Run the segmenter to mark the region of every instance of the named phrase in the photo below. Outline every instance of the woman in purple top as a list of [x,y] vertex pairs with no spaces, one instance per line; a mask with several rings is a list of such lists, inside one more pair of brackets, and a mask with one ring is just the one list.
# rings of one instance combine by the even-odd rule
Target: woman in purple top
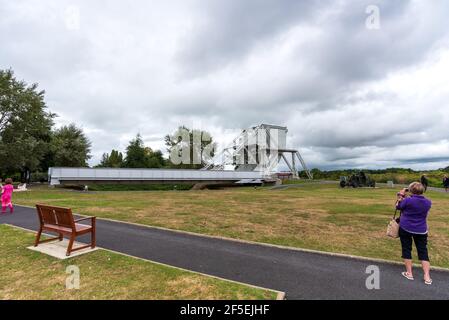
[[[427,239],[428,235],[427,218],[428,214],[432,205],[431,201],[423,196],[425,188],[420,182],[413,182],[408,189],[403,190],[398,194],[397,209],[401,211],[399,235],[401,241],[402,251],[402,257],[404,260],[406,271],[401,274],[409,280],[414,280],[412,270],[412,243],[414,242],[418,253],[418,257],[421,262],[424,273],[424,282],[429,285],[433,282],[430,276],[430,265],[427,247]],[[406,196],[406,192],[410,192],[411,196]]]

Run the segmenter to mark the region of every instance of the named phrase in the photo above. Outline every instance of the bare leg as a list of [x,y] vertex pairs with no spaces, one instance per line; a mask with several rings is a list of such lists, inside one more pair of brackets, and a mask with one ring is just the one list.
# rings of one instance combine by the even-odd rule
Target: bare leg
[[424,274],[424,280],[427,281],[431,280],[430,275],[430,262],[428,261],[421,261]]
[[404,263],[406,268],[406,271],[409,276],[413,277],[412,264],[412,260],[410,259],[404,259]]

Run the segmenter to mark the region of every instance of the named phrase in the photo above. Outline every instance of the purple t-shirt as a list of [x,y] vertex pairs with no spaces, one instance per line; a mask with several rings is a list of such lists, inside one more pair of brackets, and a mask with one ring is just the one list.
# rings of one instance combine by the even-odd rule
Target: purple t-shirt
[[397,207],[398,210],[401,210],[400,227],[406,231],[411,232],[409,233],[423,234],[427,233],[428,229],[426,220],[432,204],[430,200],[421,195],[412,195],[399,203]]

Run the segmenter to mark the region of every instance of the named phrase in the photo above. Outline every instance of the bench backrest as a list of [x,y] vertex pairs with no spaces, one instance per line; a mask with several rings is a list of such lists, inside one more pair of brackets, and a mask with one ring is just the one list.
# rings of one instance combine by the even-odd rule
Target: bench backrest
[[54,225],[74,229],[75,225],[74,219],[71,208],[56,207],[54,206],[43,205],[37,204],[36,206],[40,221],[41,225],[47,224],[48,225]]

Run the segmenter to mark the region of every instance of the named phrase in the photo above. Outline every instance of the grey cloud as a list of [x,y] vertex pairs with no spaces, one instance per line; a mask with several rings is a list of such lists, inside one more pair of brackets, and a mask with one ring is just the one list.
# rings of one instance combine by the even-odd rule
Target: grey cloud
[[[449,78],[443,78],[435,91],[423,92],[416,101],[410,97],[420,87],[412,87],[396,91],[383,82],[391,75],[403,72],[413,77],[414,68],[427,63],[434,64],[437,50],[449,50],[446,14],[449,10],[447,1],[434,1],[431,6],[427,1],[270,1],[266,0],[230,1],[137,1],[126,5],[120,1],[97,2],[87,1],[25,1],[17,2],[0,0],[0,32],[2,45],[0,49],[0,68],[14,68],[17,76],[29,82],[39,82],[41,88],[46,90],[47,103],[51,110],[61,115],[57,123],[75,122],[90,131],[96,162],[100,154],[114,148],[123,148],[129,138],[140,132],[152,147],[163,147],[161,138],[181,124],[201,123],[206,130],[240,128],[264,122],[289,126],[289,141],[292,147],[300,147],[311,164],[322,168],[371,165],[375,166],[412,165],[421,158],[423,166],[445,162],[445,157],[438,148],[445,151],[449,118],[446,111],[449,93],[442,83]],[[381,30],[365,29],[366,5],[379,5],[381,12]],[[64,11],[68,5],[78,5],[81,15],[80,30],[68,30],[65,26]]]
[[[382,30],[376,31],[367,30],[364,25],[366,17],[365,8],[372,1],[365,1],[355,4],[351,2],[343,3],[334,14],[325,19],[317,26],[308,18],[318,16],[321,11],[334,6],[334,2],[322,2],[317,6],[307,6],[305,10],[296,10],[290,6],[291,2],[271,4],[270,13],[274,6],[291,9],[283,20],[274,19],[271,28],[243,28],[240,19],[229,26],[229,16],[235,11],[252,17],[245,23],[257,26],[266,23],[267,15],[250,14],[251,10],[249,6],[240,6],[232,1],[226,3],[222,12],[214,7],[209,12],[211,22],[195,29],[194,39],[200,39],[191,43],[180,51],[182,67],[198,69],[196,76],[206,75],[210,77],[211,70],[208,66],[212,60],[212,72],[225,67],[228,60],[234,64],[244,61],[252,50],[263,50],[265,44],[268,49],[274,35],[284,33],[293,26],[308,23],[321,29],[321,33],[298,46],[291,65],[297,64],[306,66],[296,70],[286,65],[284,69],[279,70],[282,76],[273,81],[268,73],[265,82],[261,80],[260,84],[266,86],[265,91],[249,96],[236,105],[227,106],[235,112],[239,109],[245,108],[245,118],[252,119],[254,114],[265,115],[271,118],[273,114],[290,114],[294,112],[316,112],[341,107],[347,97],[347,93],[358,88],[366,82],[382,78],[394,71],[421,61],[446,33],[444,26],[445,18],[443,14],[445,8],[436,8],[426,7],[425,11],[417,12],[410,1],[393,2],[389,1],[378,1],[381,11]],[[241,29],[238,39],[252,39],[241,43],[237,40],[225,41],[221,37],[233,39],[237,29]],[[432,24],[425,24],[425,19],[431,15],[434,20]],[[193,58],[188,54],[189,50],[196,53]],[[255,49],[255,42],[262,43]]]
[[[332,20],[328,27],[329,32],[325,33],[322,39],[312,43],[312,55],[308,56],[312,65],[320,64],[320,72],[324,76],[338,77],[338,83],[368,80],[384,77],[388,73],[421,60],[434,46],[443,37],[448,35],[445,29],[445,14],[449,9],[449,4],[445,3],[433,8],[427,6],[421,12],[416,6],[417,2],[407,1],[378,1],[381,15],[381,29],[373,31],[363,27],[366,16],[361,13],[371,1],[363,1],[356,4],[347,2],[336,20]],[[432,23],[428,23],[428,19],[432,19]]]
[[329,1],[319,2],[284,0],[277,1],[265,0],[251,0],[243,1],[233,0],[227,1],[211,0],[206,7],[203,2],[197,20],[190,32],[183,41],[184,45],[177,54],[178,59],[189,76],[222,68],[244,57],[253,47],[256,43],[271,37],[297,23],[301,21],[310,21],[317,12]]

